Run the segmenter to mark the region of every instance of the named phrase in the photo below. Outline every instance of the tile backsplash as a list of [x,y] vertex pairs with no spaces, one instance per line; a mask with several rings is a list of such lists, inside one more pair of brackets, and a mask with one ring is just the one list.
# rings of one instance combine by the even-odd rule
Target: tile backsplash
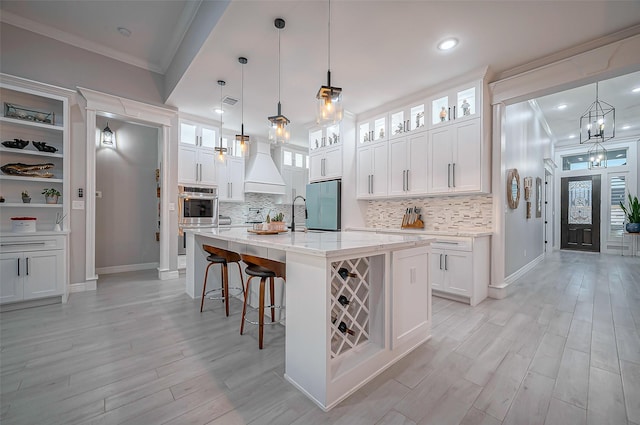
[[[278,213],[283,213],[285,222],[290,222],[291,218],[291,204],[278,204],[280,196],[276,195],[253,193],[245,193],[245,203],[220,202],[219,209],[219,214],[231,217],[232,225],[243,224],[248,221],[249,217],[253,218],[258,214],[250,213],[249,209],[258,208],[263,219],[268,215],[273,216]],[[295,218],[296,224],[300,225],[304,224],[304,205],[300,200],[296,204]]]
[[425,224],[425,231],[482,230],[493,230],[492,213],[492,195],[474,195],[472,196],[456,196],[402,199],[369,200],[366,216],[366,226],[377,228],[400,228],[403,216],[407,208],[416,207],[421,208],[422,219]]

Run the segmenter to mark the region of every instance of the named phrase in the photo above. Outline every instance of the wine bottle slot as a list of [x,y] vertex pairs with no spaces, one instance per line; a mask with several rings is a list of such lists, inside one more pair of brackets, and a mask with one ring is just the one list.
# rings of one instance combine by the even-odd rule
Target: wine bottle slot
[[[341,321],[338,325],[338,330],[344,334],[355,335],[355,332],[351,329],[349,329],[345,322]],[[337,317],[332,317],[332,322],[334,325],[337,320]]]
[[346,306],[350,304],[350,302],[348,298],[344,295],[340,295],[338,298],[338,302],[343,306]]
[[345,268],[340,268],[338,271],[338,273],[341,277],[342,279],[346,279],[349,277],[356,277],[358,276],[354,273],[350,272]]

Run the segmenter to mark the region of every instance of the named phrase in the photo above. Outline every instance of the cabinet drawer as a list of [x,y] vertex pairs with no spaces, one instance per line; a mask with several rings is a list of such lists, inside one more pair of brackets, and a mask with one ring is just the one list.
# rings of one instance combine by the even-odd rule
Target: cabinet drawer
[[441,249],[463,251],[472,251],[472,242],[471,238],[439,239],[439,237],[436,241],[431,244],[432,248],[437,249]]
[[0,242],[0,252],[5,253],[13,252],[36,251],[45,250],[64,249],[64,236],[29,236],[27,237],[9,237],[3,238]]

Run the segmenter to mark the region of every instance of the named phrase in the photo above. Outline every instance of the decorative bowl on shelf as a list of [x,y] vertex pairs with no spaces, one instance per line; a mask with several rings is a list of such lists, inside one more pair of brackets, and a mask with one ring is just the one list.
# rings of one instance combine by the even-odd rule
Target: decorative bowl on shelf
[[8,103],[4,103],[5,109],[5,117],[25,120],[35,122],[48,124],[55,125],[55,116],[53,112],[41,111],[24,107],[14,104]]
[[17,149],[22,149],[28,145],[30,141],[15,138],[13,141],[6,141],[2,142],[2,145],[8,148]]

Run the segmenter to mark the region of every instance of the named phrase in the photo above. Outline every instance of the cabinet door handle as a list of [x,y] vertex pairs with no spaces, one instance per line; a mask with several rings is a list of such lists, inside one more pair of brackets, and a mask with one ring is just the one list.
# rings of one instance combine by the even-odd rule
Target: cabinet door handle
[[40,245],[44,246],[45,244],[45,242],[28,242],[24,243],[4,243],[0,244],[0,247],[19,246],[29,246]]
[[229,182],[228,185],[229,186],[228,193],[229,198],[232,198],[233,196],[232,182]]
[[444,270],[447,271],[448,269],[448,264],[447,259],[448,255],[446,253],[444,256]]
[[457,118],[456,106],[454,104],[453,111],[454,119],[458,119]]
[[451,107],[448,108],[448,112],[447,114],[448,120],[451,120]]
[[20,258],[18,258],[17,261],[17,275],[20,276]]
[[28,277],[29,273],[29,257],[27,257],[26,260],[26,274]]
[[374,192],[374,176],[372,173],[371,178],[371,194],[375,193]]
[[448,187],[451,187],[451,165],[449,162],[448,167]]
[[441,254],[439,254],[439,267],[441,271],[443,268],[442,262],[443,258],[443,255]]
[[403,178],[402,176],[403,182],[403,191],[406,191],[406,170],[403,170]]
[[369,193],[372,194],[373,192],[373,181],[372,183],[373,176],[371,175],[369,175]]
[[407,191],[411,190],[409,188],[409,176],[410,170],[406,170],[406,189]]
[[457,164],[453,163],[452,172],[452,180],[454,189],[456,187],[455,178],[455,165]]

